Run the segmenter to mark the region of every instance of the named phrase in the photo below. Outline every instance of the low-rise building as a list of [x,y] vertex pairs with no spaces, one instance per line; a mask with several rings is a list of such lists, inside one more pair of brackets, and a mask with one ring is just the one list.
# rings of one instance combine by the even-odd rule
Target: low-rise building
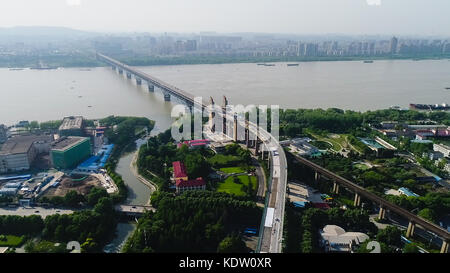
[[12,172],[26,170],[30,169],[31,165],[38,154],[48,153],[50,149],[50,145],[53,140],[53,136],[49,135],[26,135],[13,137],[7,140],[2,146],[0,152],[0,173]]
[[201,177],[194,179],[189,180],[185,166],[183,162],[177,161],[172,163],[173,167],[173,178],[175,182],[175,186],[176,190],[177,193],[181,193],[188,190],[205,190],[206,188],[206,184],[205,180]]
[[65,117],[62,122],[62,123],[59,128],[59,135],[62,136],[83,136],[84,134],[83,129],[84,131],[84,124],[83,117],[79,116],[75,117],[73,116],[69,116],[71,117]]
[[445,157],[450,157],[450,147],[446,145],[442,144],[433,144],[433,150],[437,152],[441,152]]
[[51,144],[51,160],[52,164],[55,168],[62,169],[68,169],[76,167],[80,163],[87,159],[91,154],[91,146],[89,138],[81,137],[63,137]]
[[369,239],[369,236],[363,233],[359,232],[347,232],[342,228],[338,226],[334,225],[326,225],[320,232],[321,240],[321,244],[324,248],[326,252],[344,252],[348,253],[353,252],[355,248],[365,241]]
[[202,177],[201,177],[194,179],[190,180],[186,180],[178,179],[176,182],[176,191],[177,193],[181,193],[188,190],[205,190],[206,188],[206,183]]
[[173,179],[176,181],[180,180],[187,181],[188,179],[188,177],[185,166],[182,162],[178,161],[172,163],[173,169]]

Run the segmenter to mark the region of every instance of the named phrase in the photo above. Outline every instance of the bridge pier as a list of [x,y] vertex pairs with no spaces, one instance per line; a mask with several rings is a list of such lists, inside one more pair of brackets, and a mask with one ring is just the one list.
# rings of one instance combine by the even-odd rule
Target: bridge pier
[[110,67],[113,69],[111,70],[116,70],[116,67],[114,66]]
[[149,92],[154,92],[155,88],[155,86],[151,84],[148,84],[148,88]]
[[315,173],[315,177],[314,175],[315,182],[319,182],[320,178],[320,173],[316,171]]
[[333,191],[331,191],[335,194],[339,194],[339,184],[335,182],[333,184]]
[[386,209],[384,207],[380,206],[378,219],[381,220],[385,219],[385,217]]
[[123,74],[123,70],[121,69],[119,69],[119,74],[123,75],[121,74]]
[[440,252],[441,253],[448,253],[449,249],[449,242],[444,240],[443,239],[442,246]]
[[170,93],[164,93],[164,100],[166,101],[170,101],[171,99]]
[[360,196],[358,193],[355,193],[354,204],[355,207],[359,207],[361,203]]
[[126,74],[128,79],[131,79],[132,76],[131,73],[127,72]]
[[411,221],[410,221],[408,225],[408,226],[406,234],[406,238],[409,238],[413,236],[414,234],[415,227],[415,223]]
[[136,78],[136,83],[137,85],[141,85],[142,84],[142,80],[140,78]]

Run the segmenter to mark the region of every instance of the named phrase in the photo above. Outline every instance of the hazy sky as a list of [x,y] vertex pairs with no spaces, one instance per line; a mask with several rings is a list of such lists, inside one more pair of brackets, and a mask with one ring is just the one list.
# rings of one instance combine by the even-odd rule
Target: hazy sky
[[327,34],[331,33],[350,34],[442,35],[450,35],[450,0],[0,0],[0,27],[21,26],[62,26],[85,30],[116,32],[130,31],[159,32],[193,32],[206,31],[229,32],[260,32],[310,34]]

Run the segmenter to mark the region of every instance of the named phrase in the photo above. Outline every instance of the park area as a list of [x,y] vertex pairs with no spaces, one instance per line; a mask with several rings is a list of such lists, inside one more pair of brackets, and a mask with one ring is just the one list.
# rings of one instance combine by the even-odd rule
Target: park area
[[8,235],[0,235],[0,247],[17,247],[23,244],[24,238],[20,236]]
[[228,168],[221,168],[220,171],[229,175],[225,180],[218,183],[217,192],[225,192],[230,194],[234,194],[237,196],[245,196],[250,189],[257,190],[257,179],[255,176],[251,176],[247,174],[241,175],[232,175],[235,174],[241,174],[246,172],[243,168],[237,167],[230,167]]

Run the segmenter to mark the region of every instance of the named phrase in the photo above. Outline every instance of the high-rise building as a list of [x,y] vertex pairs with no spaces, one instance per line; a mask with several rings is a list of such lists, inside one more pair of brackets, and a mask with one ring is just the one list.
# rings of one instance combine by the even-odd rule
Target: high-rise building
[[399,38],[393,37],[392,37],[390,45],[390,53],[393,54],[397,53],[398,39]]

